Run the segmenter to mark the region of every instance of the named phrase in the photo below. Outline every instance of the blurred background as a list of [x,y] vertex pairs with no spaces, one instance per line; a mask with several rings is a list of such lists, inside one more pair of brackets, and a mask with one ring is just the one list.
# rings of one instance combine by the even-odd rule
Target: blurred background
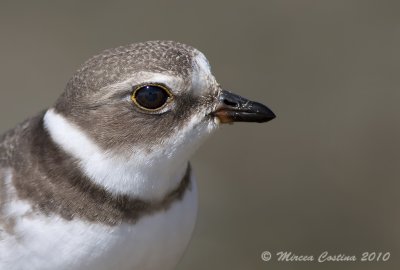
[[[215,75],[224,87],[249,98],[266,104],[279,116],[273,121],[264,125],[242,123],[224,127],[201,148],[191,161],[199,179],[200,210],[197,228],[190,246],[178,269],[400,269],[400,195],[400,1],[359,1],[343,0],[321,1],[276,0],[272,1],[71,1],[65,1],[1,1],[0,6],[0,132],[4,132],[26,118],[53,104],[74,71],[88,58],[106,48],[147,40],[164,39],[187,43],[203,51],[210,61]],[[333,254],[357,255],[359,259],[363,252],[392,252],[389,262],[284,263],[275,261],[263,262],[259,255],[265,250],[275,253],[281,251],[317,256],[325,250]]]

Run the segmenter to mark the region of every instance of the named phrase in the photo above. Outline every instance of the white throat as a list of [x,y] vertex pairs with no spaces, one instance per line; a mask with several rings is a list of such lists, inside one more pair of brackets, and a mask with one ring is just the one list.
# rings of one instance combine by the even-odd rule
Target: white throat
[[200,143],[215,127],[215,123],[203,123],[199,124],[200,121],[194,117],[189,125],[178,133],[173,140],[167,144],[169,147],[148,153],[138,150],[133,153],[128,157],[109,151],[103,149],[99,146],[79,127],[72,123],[65,117],[58,113],[53,109],[49,109],[46,113],[44,119],[45,128],[47,129],[53,141],[67,153],[78,160],[81,171],[93,181],[115,195],[128,195],[142,199],[155,200],[160,199],[178,186],[186,171],[189,158],[198,147]]

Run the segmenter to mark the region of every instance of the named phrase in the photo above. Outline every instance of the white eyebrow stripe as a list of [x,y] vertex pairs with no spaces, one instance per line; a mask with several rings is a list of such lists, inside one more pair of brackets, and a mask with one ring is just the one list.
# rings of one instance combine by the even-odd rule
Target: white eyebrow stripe
[[133,76],[121,82],[106,86],[101,89],[101,93],[107,92],[111,92],[120,91],[125,91],[132,88],[137,85],[149,83],[159,83],[164,85],[168,87],[174,94],[178,94],[184,90],[182,84],[184,83],[182,78],[170,75],[163,73],[158,73],[142,71],[137,73]]

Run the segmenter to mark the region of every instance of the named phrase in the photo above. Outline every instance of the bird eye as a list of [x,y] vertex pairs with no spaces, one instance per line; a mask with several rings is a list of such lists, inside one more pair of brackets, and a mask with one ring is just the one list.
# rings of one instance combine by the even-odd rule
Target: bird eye
[[143,109],[152,111],[160,109],[167,103],[168,99],[172,96],[167,88],[163,86],[154,84],[151,84],[139,87],[133,92],[132,99],[134,103]]

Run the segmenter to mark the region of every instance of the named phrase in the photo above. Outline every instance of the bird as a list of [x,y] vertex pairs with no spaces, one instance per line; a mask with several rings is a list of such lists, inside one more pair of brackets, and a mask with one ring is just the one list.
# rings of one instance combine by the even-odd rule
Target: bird
[[174,41],[146,41],[106,50],[86,61],[72,76],[61,95],[52,106],[0,136],[0,270],[111,270],[134,270],[175,269],[190,241],[197,219],[198,197],[196,182],[189,160],[202,143],[223,124],[238,122],[266,122],[275,118],[275,114],[265,105],[249,100],[222,88],[213,75],[207,58],[196,48]]

